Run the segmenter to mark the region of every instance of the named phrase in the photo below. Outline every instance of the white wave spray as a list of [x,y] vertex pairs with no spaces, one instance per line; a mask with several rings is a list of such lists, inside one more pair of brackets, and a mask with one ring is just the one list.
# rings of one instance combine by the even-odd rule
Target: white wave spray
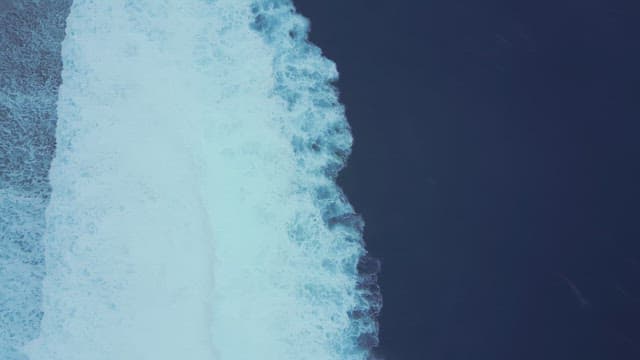
[[377,262],[363,259],[362,223],[334,181],[350,150],[351,135],[332,83],[338,77],[334,64],[321,56],[320,50],[306,41],[307,21],[295,13],[290,1],[206,0],[76,0],[72,6],[62,47],[63,69],[58,105],[57,149],[50,173],[52,192],[46,215],[44,299],[41,335],[24,349],[32,360],[235,359],[366,359],[377,340],[376,315],[381,305],[375,278]]

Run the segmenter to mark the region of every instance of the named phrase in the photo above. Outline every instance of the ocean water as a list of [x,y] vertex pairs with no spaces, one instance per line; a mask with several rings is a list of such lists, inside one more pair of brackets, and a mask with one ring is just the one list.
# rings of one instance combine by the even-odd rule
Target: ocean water
[[[377,344],[376,316],[382,303],[376,281],[379,262],[367,256],[362,237],[363,222],[334,181],[349,154],[353,140],[333,83],[338,76],[335,64],[323,57],[319,49],[307,41],[308,21],[296,13],[291,1],[201,0],[76,1],[70,7],[61,48],[61,86],[51,86],[57,117],[55,156],[42,187],[51,191],[29,192],[26,185],[3,186],[1,214],[20,212],[11,223],[37,229],[29,243],[39,245],[31,255],[15,251],[2,263],[4,288],[15,299],[2,313],[9,331],[2,331],[2,343],[33,360],[142,359],[367,359],[371,348]],[[5,320],[18,317],[25,330],[19,340],[11,332],[21,327]],[[39,162],[44,180],[54,147]],[[14,232],[10,237],[15,244],[22,235]],[[27,273],[20,266],[32,266]]]
[[0,359],[7,360],[25,359],[18,349],[37,336],[42,315],[42,281],[45,269],[42,237],[45,225],[45,210],[51,193],[47,175],[55,146],[56,102],[62,64],[60,53],[60,44],[64,35],[65,19],[68,14],[70,1],[62,0],[25,1],[21,0],[6,0],[0,2]]

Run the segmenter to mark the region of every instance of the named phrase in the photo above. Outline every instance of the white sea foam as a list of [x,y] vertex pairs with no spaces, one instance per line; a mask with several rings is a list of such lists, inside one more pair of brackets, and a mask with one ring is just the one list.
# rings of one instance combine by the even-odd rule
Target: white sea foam
[[25,348],[32,360],[235,359],[365,359],[375,340],[377,328],[373,317],[380,306],[374,275],[358,272],[358,260],[364,255],[360,221],[333,180],[349,152],[352,137],[331,83],[337,76],[334,64],[320,56],[319,50],[306,42],[307,21],[295,14],[289,1],[205,0],[76,0],[67,21],[67,36],[63,44],[63,78],[58,105],[57,151],[50,174],[52,195],[46,218],[44,300],[41,336]]

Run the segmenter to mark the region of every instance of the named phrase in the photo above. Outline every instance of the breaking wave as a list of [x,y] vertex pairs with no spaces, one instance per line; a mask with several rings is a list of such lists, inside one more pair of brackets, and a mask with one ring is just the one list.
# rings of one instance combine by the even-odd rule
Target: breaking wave
[[335,64],[323,57],[319,48],[307,41],[308,21],[296,13],[291,1],[221,0],[118,0],[106,1],[76,0],[71,7],[62,48],[63,70],[57,105],[56,149],[49,176],[51,191],[41,252],[46,260],[36,277],[46,274],[34,289],[42,288],[42,307],[33,311],[43,315],[37,339],[29,335],[24,350],[31,360],[144,359],[367,359],[377,343],[377,315],[382,304],[376,277],[380,263],[366,255],[362,235],[364,224],[334,180],[350,153],[352,137],[333,83],[338,77]]

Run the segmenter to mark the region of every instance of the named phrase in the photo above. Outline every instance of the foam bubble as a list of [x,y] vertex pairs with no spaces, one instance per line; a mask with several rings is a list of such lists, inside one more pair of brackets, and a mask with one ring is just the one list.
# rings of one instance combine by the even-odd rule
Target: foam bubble
[[57,150],[50,175],[53,192],[46,216],[45,248],[47,265],[44,286],[44,314],[41,336],[26,348],[32,359],[298,359],[365,359],[377,340],[376,314],[380,303],[375,281],[376,267],[370,263],[357,267],[365,252],[362,240],[362,222],[334,182],[349,153],[352,138],[332,83],[338,76],[333,63],[322,57],[319,50],[306,41],[307,23],[287,1],[137,1],[115,0],[107,2],[77,0],[72,7],[63,48],[64,71],[58,106]]

